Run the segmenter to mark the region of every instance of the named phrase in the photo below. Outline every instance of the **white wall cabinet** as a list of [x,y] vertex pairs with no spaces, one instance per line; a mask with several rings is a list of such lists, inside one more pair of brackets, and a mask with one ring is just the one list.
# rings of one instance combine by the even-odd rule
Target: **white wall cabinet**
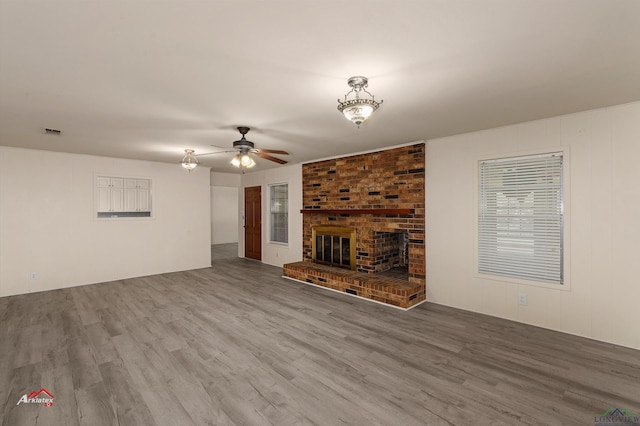
[[98,217],[149,217],[151,214],[151,179],[146,179],[104,176],[96,176],[96,208]]
[[134,179],[128,178],[124,180],[124,211],[150,211],[150,181],[147,179]]

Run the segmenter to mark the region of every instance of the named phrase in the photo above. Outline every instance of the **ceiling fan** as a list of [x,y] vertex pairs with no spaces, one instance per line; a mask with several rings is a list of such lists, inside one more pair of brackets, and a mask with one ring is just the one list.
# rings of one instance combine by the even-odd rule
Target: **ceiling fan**
[[254,143],[246,139],[245,135],[249,132],[250,128],[243,126],[237,127],[237,128],[241,135],[241,139],[233,142],[233,149],[231,150],[219,151],[194,155],[197,157],[216,154],[235,152],[236,154],[231,161],[231,164],[241,169],[251,168],[256,165],[256,164],[251,154],[254,154],[261,158],[280,164],[287,164],[287,161],[268,154],[289,155],[288,152],[281,150],[262,149],[256,148]]

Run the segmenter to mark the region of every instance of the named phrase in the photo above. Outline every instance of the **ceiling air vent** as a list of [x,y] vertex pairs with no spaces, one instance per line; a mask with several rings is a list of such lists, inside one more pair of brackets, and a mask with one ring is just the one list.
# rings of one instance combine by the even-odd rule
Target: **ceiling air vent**
[[49,135],[53,135],[60,136],[62,135],[62,131],[57,129],[49,128],[43,128],[43,133]]

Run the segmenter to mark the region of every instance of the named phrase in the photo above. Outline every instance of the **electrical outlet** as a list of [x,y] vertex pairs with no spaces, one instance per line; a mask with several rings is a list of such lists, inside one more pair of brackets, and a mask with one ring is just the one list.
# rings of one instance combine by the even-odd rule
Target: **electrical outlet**
[[37,273],[35,272],[31,272],[30,275],[30,279],[32,280],[36,280],[37,278]]
[[519,305],[523,305],[524,306],[528,305],[528,298],[527,294],[521,293],[520,293],[518,297],[518,299]]

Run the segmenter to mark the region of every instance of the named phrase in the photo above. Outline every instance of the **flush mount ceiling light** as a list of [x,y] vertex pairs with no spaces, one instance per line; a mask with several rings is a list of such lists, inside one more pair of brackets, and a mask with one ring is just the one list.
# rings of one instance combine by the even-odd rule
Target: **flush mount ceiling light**
[[191,149],[185,149],[185,155],[181,161],[181,165],[190,172],[192,170],[197,167],[199,163],[195,155],[194,154],[195,151]]
[[[373,112],[377,110],[383,101],[377,102],[372,94],[365,89],[369,86],[367,77],[359,76],[355,76],[348,79],[348,84],[352,89],[344,96],[344,101],[338,100],[339,104],[337,108],[347,119],[351,121],[359,127],[361,123],[365,121]],[[367,94],[370,98],[361,98],[361,93]],[[354,96],[349,100],[350,94]]]

